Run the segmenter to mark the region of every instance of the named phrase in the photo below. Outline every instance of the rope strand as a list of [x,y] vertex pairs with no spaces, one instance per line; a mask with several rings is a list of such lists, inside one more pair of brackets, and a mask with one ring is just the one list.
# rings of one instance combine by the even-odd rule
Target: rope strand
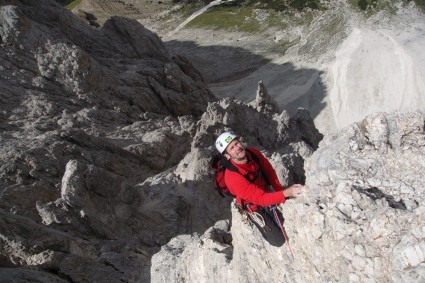
[[265,221],[263,217],[259,213],[255,212],[250,212],[249,215],[253,221],[254,221],[263,228],[265,227]]
[[271,208],[271,209],[273,212],[275,218],[278,224],[287,245],[287,249],[289,253],[288,254],[292,260],[293,261],[295,261],[295,256],[293,252],[289,243],[289,241],[285,231],[284,230],[283,226],[276,211],[276,206],[272,207]]

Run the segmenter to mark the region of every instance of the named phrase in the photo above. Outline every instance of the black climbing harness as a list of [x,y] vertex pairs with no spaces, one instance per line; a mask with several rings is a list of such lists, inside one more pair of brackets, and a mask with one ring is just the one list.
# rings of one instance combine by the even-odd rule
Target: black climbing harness
[[[266,232],[266,233],[272,231],[272,228],[267,225],[265,220],[263,216],[259,212],[251,210],[249,205],[238,204],[234,199],[234,203],[242,216],[243,222],[247,224],[252,225],[254,221],[258,226]],[[275,205],[265,207],[261,207],[265,210],[269,210],[273,214],[275,225],[276,223],[280,230],[287,247],[287,254],[289,258],[293,261],[295,260],[295,256],[289,243],[289,239],[283,225],[283,221],[281,221],[277,210],[282,214],[283,213],[279,206]]]

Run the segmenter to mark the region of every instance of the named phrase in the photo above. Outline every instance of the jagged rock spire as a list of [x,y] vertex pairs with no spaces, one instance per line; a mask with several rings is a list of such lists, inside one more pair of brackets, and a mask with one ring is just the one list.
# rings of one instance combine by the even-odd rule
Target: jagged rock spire
[[269,114],[277,113],[279,112],[279,108],[277,104],[274,100],[269,94],[265,85],[263,81],[259,81],[258,84],[255,101],[251,102],[258,111],[263,112]]

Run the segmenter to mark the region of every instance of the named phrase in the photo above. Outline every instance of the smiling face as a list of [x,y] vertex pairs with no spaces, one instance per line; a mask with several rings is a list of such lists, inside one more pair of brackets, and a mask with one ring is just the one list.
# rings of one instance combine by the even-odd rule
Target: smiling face
[[236,161],[240,160],[244,160],[246,155],[245,149],[244,147],[239,140],[235,139],[227,146],[224,155],[227,159],[231,159],[230,158]]

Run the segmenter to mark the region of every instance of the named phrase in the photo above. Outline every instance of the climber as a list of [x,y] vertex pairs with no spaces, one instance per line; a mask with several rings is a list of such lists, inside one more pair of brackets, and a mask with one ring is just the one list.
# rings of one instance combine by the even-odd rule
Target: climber
[[[239,208],[246,212],[255,220],[260,216],[261,221],[252,221],[258,227],[265,238],[272,245],[279,246],[283,244],[285,240],[280,233],[279,225],[274,221],[273,212],[278,204],[284,203],[287,198],[301,196],[303,186],[300,184],[295,184],[285,189],[280,183],[276,173],[269,161],[258,149],[252,148],[247,148],[241,142],[238,136],[226,131],[217,138],[215,144],[218,151],[224,156],[227,163],[226,168],[234,168],[226,171],[224,177],[226,185],[230,191],[235,197],[235,202]],[[266,225],[261,225],[261,222]]]

